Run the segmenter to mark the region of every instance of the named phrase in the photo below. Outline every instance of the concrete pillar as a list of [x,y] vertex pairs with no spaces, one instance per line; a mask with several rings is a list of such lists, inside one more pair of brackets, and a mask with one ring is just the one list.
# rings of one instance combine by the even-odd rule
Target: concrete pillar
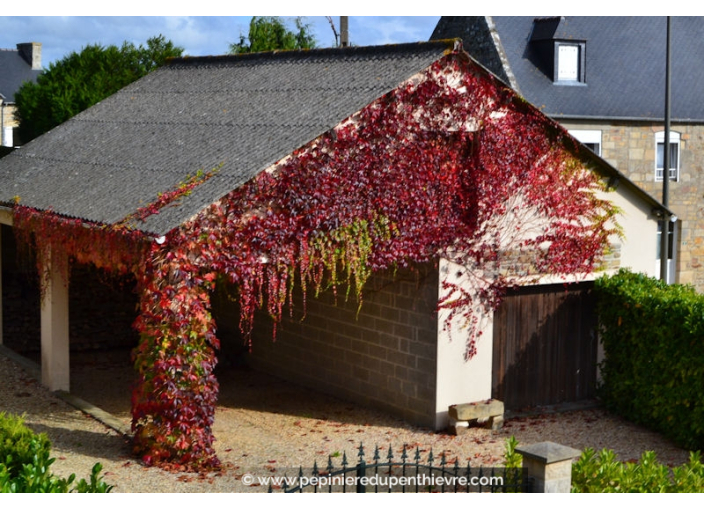
[[[442,329],[449,312],[446,308],[438,311],[438,333],[436,379],[436,409],[435,430],[442,430],[449,425],[448,407],[452,405],[483,401],[492,398],[493,327],[493,316],[478,315],[480,321],[477,327],[482,332],[477,341],[477,354],[470,360],[465,360],[467,330],[464,318],[456,317],[453,321],[451,333]],[[453,263],[441,258],[439,272],[440,283],[445,280],[471,289],[466,278],[456,276],[463,268]],[[445,298],[445,291],[439,286],[439,299]]]
[[581,455],[581,451],[551,442],[543,442],[527,446],[516,448],[516,452],[523,456],[523,468],[527,470],[527,476],[534,479],[533,491],[539,493],[569,493],[571,489],[571,480],[572,460]]
[[60,269],[65,266],[65,262],[56,258],[66,256],[57,252],[52,252],[51,248],[47,248],[44,262],[45,268],[42,275],[44,292],[41,304],[41,350],[42,384],[52,391],[63,390],[69,392],[69,332],[68,285]]

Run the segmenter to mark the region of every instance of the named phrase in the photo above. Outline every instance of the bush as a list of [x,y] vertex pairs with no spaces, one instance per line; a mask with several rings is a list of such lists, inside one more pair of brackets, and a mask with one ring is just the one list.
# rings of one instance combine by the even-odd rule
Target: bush
[[572,492],[583,493],[605,493],[609,492],[628,493],[681,493],[704,492],[704,465],[698,452],[691,452],[689,462],[671,470],[657,461],[655,453],[651,451],[645,452],[637,463],[623,463],[618,461],[613,451],[604,449],[597,455],[593,449],[587,448],[572,468]]
[[[586,448],[572,468],[571,492],[578,493],[704,493],[704,465],[699,452],[690,452],[690,457],[687,463],[671,470],[657,461],[655,453],[651,451],[644,452],[639,462],[619,462],[612,450],[604,449],[598,455],[592,448]],[[506,441],[504,465],[507,469],[522,467],[522,456],[515,451],[518,441],[512,436]]]
[[71,492],[94,493],[106,493],[111,491],[113,487],[106,484],[99,475],[102,467],[99,463],[94,465],[89,481],[82,479],[72,488],[76,474],[72,474],[66,479],[52,475],[49,468],[55,459],[50,457],[50,442],[45,434],[37,434],[24,425],[24,420],[20,417],[0,413],[0,493],[62,493]]
[[643,275],[622,270],[614,276],[601,278],[596,282],[597,306],[601,339],[604,347],[605,359],[601,366],[603,381],[598,391],[606,407],[630,420],[658,431],[685,448],[692,450],[704,450],[704,296],[696,293],[692,287],[680,285],[668,285]]

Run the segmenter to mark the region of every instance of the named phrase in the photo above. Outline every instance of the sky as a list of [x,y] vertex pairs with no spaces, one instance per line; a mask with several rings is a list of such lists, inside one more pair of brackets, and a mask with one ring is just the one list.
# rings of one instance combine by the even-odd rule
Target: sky
[[[90,44],[121,45],[125,40],[139,46],[152,37],[161,34],[184,49],[184,54],[192,56],[218,55],[226,53],[231,43],[238,42],[241,34],[247,35],[251,15],[277,15],[289,20],[291,27],[295,16],[302,15],[310,25],[320,48],[333,45],[334,37],[328,21],[324,15],[338,5],[325,0],[299,0],[295,2],[241,3],[210,0],[122,0],[118,3],[96,2],[87,3],[83,0],[34,0],[30,2],[11,2],[3,7],[4,16],[0,16],[0,48],[13,49],[21,42],[42,42],[42,61],[44,66]],[[350,15],[349,26],[351,42],[358,46],[423,41],[428,40],[439,18],[436,13],[459,15],[529,15],[533,17],[553,15],[581,15],[603,12],[613,15],[634,14],[625,4],[616,8],[612,0],[593,0],[589,4],[567,3],[562,0],[539,0],[532,2],[507,2],[490,6],[492,12],[484,12],[486,5],[468,1],[445,6],[431,2],[412,2],[408,0],[357,0],[343,5]],[[696,14],[682,11],[702,10],[701,7],[686,7],[682,4],[639,6],[638,15]],[[339,16],[333,16],[335,23],[339,27]],[[406,16],[387,16],[400,13]]]
[[[90,44],[111,45],[121,46],[124,40],[138,45],[143,44],[151,37],[161,34],[178,46],[184,48],[184,54],[192,56],[219,55],[226,53],[230,44],[239,41],[240,34],[247,35],[250,16],[7,16],[1,16],[0,21],[0,48],[15,49],[18,42],[42,42],[42,63],[45,68],[51,63]],[[356,45],[372,45],[423,41],[428,40],[440,16],[351,16],[349,22],[350,41]],[[334,35],[326,16],[308,16],[304,21],[310,25],[320,47],[330,47],[334,42]],[[293,17],[282,16],[293,29]],[[339,15],[332,18],[339,31]]]

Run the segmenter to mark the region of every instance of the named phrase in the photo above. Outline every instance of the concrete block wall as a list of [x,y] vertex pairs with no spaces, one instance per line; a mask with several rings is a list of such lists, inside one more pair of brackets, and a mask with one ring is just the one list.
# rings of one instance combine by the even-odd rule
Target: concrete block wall
[[418,273],[400,270],[395,277],[390,273],[374,275],[366,285],[361,309],[357,315],[357,304],[352,296],[345,304],[344,289],[338,289],[337,306],[330,290],[317,299],[310,295],[307,302],[307,313],[304,320],[300,320],[302,313],[301,295],[297,296],[294,318],[287,318],[278,327],[276,340],[272,341],[272,322],[264,317],[258,317],[249,360],[251,366],[291,381],[358,403],[390,412],[414,424],[431,427],[435,425],[435,401],[436,379],[438,272],[436,267],[429,265],[418,268]]
[[[704,208],[702,200],[704,193],[704,125],[685,124],[674,122],[670,130],[680,134],[680,158],[679,181],[670,181],[669,192],[669,208],[679,217],[680,241],[677,262],[677,282],[691,284],[700,292],[704,292]],[[562,123],[567,129],[586,129],[602,130],[602,157],[626,175],[637,185],[658,200],[662,200],[662,181],[655,181],[655,133],[665,130],[662,124],[647,122],[605,122],[571,121]],[[653,239],[654,246],[657,239]]]

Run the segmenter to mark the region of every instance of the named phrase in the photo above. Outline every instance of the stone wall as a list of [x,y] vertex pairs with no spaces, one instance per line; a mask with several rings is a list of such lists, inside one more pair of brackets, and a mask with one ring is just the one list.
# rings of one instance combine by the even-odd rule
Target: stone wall
[[[680,133],[680,155],[679,178],[678,182],[670,181],[669,192],[669,208],[679,217],[680,239],[677,266],[677,282],[693,284],[700,293],[704,291],[704,125],[685,125],[678,123],[673,123],[670,131]],[[618,122],[604,123],[571,121],[561,123],[568,129],[602,130],[602,157],[627,176],[645,191],[658,200],[662,200],[662,180],[655,181],[655,166],[656,150],[655,133],[665,130],[663,125],[650,122]]]
[[[344,290],[338,290],[337,305],[333,293],[328,291],[318,298],[308,297],[306,318],[301,321],[302,305],[300,295],[296,299],[294,318],[287,318],[278,328],[276,340],[272,341],[271,321],[258,316],[248,361],[253,367],[306,386],[365,405],[388,411],[414,424],[431,427],[435,424],[436,357],[437,327],[438,272],[435,266],[424,266],[416,272],[399,271],[395,277],[389,273],[372,276],[365,289],[362,307],[357,314],[357,304],[352,296],[345,302]],[[215,315],[218,323],[230,331],[235,325],[221,313]]]

